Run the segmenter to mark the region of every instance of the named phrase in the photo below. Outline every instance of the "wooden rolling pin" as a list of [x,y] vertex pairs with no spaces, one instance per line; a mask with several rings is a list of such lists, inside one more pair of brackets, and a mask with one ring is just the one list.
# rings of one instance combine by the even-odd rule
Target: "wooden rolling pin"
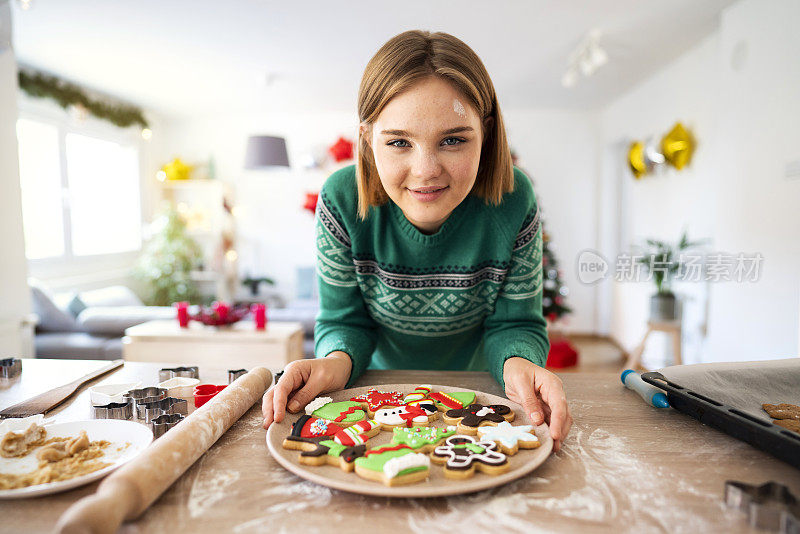
[[201,456],[210,448],[223,433],[261,398],[272,379],[270,371],[262,367],[257,367],[239,378],[209,401],[157,440],[134,459],[110,475],[99,485],[95,494],[81,499],[65,511],[56,525],[56,532],[70,534],[74,533],[109,534],[115,533],[124,520],[130,520],[139,516],[176,480]]

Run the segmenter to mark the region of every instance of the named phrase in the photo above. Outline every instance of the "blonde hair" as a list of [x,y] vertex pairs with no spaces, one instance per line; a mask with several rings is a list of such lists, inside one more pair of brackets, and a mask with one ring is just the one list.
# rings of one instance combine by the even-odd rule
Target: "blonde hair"
[[[483,145],[475,184],[470,192],[495,205],[500,203],[504,194],[514,190],[513,165],[504,125],[493,84],[480,58],[462,41],[447,33],[410,30],[393,37],[383,45],[367,64],[360,84],[358,96],[358,115],[361,122],[371,126],[391,99],[425,78],[437,76],[447,81],[467,98],[480,117],[482,124],[488,118],[493,118],[488,128],[484,127]],[[358,214],[361,219],[365,219],[370,206],[379,206],[390,200],[380,181],[372,150],[363,133],[359,133],[357,148],[356,174],[358,194]]]

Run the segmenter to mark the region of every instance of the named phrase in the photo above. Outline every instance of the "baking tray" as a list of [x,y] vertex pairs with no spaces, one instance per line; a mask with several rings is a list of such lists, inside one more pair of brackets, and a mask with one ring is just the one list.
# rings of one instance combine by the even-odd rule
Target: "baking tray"
[[669,380],[659,372],[648,372],[641,375],[644,381],[666,391],[670,405],[677,410],[768,453],[800,469],[800,434],[783,428],[770,422],[686,388]]

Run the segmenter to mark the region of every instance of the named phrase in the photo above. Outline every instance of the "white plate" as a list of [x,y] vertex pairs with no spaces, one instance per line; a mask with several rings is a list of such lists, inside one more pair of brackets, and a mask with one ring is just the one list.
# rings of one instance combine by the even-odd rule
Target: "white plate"
[[[76,437],[84,429],[90,441],[106,440],[112,443],[104,449],[105,454],[97,460],[112,464],[95,472],[67,480],[42,484],[9,490],[0,490],[0,499],[11,499],[45,495],[64,491],[90,483],[107,475],[142,452],[153,440],[152,430],[145,425],[131,421],[104,419],[57,423],[46,425],[47,439],[54,437]],[[35,450],[22,458],[0,458],[0,474],[21,474],[33,471],[39,466]]]
[[97,406],[113,403],[122,403],[124,394],[133,389],[137,388],[141,385],[141,381],[133,383],[117,384],[105,384],[89,387],[90,397],[92,405]]

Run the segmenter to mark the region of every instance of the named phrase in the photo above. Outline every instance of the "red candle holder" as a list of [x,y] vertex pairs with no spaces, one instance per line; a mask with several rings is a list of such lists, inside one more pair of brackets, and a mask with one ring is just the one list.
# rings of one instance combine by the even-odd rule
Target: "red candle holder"
[[266,305],[262,303],[256,303],[251,306],[251,310],[254,316],[255,325],[257,330],[264,330],[266,327],[267,318],[266,320]]
[[189,317],[188,310],[189,303],[184,301],[173,303],[176,309],[176,313],[177,319],[181,328],[188,328],[189,321]]
[[227,318],[230,307],[226,303],[222,302],[214,302],[212,305],[212,309],[216,312],[221,322],[225,322]]

